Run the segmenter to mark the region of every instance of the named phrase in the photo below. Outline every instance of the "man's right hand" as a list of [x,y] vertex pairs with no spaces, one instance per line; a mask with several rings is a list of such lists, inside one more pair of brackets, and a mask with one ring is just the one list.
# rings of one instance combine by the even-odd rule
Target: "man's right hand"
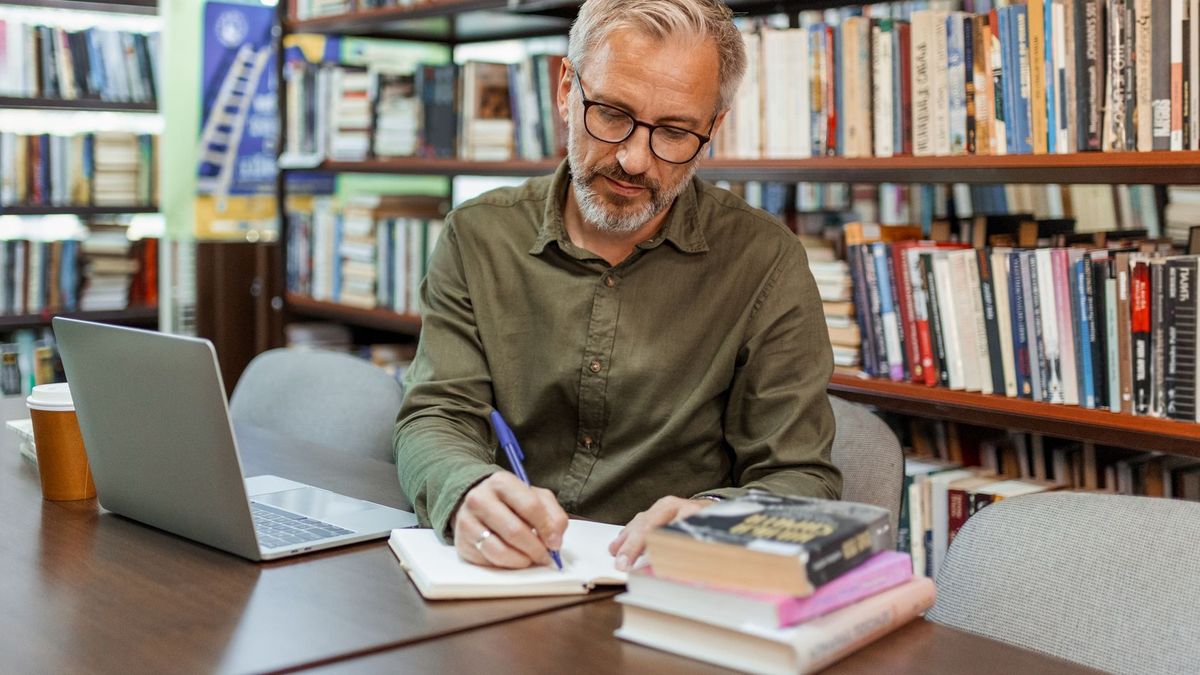
[[548,551],[560,549],[569,518],[550,490],[527,486],[511,472],[497,472],[477,484],[466,493],[454,517],[454,545],[462,559],[475,564],[514,569],[553,564]]

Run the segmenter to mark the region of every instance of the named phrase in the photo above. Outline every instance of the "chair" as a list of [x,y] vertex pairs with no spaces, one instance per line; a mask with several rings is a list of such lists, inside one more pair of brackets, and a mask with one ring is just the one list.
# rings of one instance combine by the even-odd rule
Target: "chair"
[[402,387],[398,381],[367,361],[338,352],[277,349],[262,353],[252,360],[237,383],[230,400],[230,415],[235,424],[248,424],[357,454],[394,462],[392,443],[395,421],[401,405]]
[[892,515],[891,520],[892,532],[897,530],[903,482],[903,457],[901,444],[888,425],[864,406],[829,396],[836,423],[835,437],[832,448],[832,461],[843,473],[843,500],[863,502],[887,508]]
[[1200,539],[1200,504],[1166,499],[1085,493],[1055,492],[1013,498],[990,506],[969,519],[952,543],[937,579],[938,599],[926,618],[949,626],[1114,673],[1165,674],[1196,672],[1200,658],[1200,562],[1195,545]]

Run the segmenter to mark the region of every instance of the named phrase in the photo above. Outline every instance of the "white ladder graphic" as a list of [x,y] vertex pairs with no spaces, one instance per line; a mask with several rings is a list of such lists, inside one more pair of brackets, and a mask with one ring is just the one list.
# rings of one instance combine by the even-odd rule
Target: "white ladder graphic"
[[215,195],[218,199],[218,209],[223,210],[233,176],[236,156],[251,102],[270,55],[270,45],[258,50],[245,43],[239,49],[223,81],[201,136],[199,165],[200,173],[197,183],[198,192]]

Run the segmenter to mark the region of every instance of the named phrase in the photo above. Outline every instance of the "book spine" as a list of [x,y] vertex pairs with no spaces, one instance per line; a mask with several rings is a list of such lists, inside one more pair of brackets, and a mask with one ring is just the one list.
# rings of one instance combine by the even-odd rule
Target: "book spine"
[[912,81],[910,75],[912,71],[912,28],[911,23],[902,21],[897,24],[898,31],[899,57],[897,61],[897,70],[893,76],[899,84],[900,97],[898,103],[900,122],[901,154],[907,156],[913,155],[913,148]]
[[1164,405],[1166,336],[1167,328],[1171,318],[1167,304],[1167,293],[1164,260],[1160,258],[1150,260],[1151,326],[1150,353],[1151,363],[1150,416],[1161,417],[1165,415]]
[[847,254],[852,280],[855,311],[860,333],[863,369],[870,375],[875,376],[880,375],[878,367],[879,359],[876,350],[873,332],[874,328],[870,310],[870,303],[867,278],[863,252],[867,245],[863,244],[856,244],[848,247]]
[[1096,260],[1090,252],[1084,255],[1085,271],[1085,292],[1090,330],[1088,347],[1091,353],[1094,392],[1097,407],[1107,406],[1109,399],[1108,391],[1107,332],[1107,306],[1105,276],[1106,258]]
[[951,12],[946,18],[944,28],[946,34],[947,64],[946,68],[947,92],[949,108],[948,112],[949,154],[956,155],[967,153],[967,120],[966,87],[967,67],[965,57],[965,43],[962,16],[956,12]]
[[910,379],[915,382],[924,382],[924,367],[920,350],[916,316],[914,310],[914,266],[909,262],[911,258],[908,253],[912,247],[897,243],[892,245],[892,267],[895,271],[895,285],[897,292],[897,302],[906,360]]
[[1095,408],[1097,399],[1096,394],[1093,354],[1095,342],[1095,325],[1094,306],[1090,289],[1090,265],[1087,259],[1081,258],[1074,263],[1073,268],[1075,282],[1073,289],[1078,289],[1072,294],[1076,301],[1076,315],[1078,319],[1075,325],[1077,329],[1075,342],[1077,346],[1076,353],[1079,358],[1078,368],[1081,374],[1080,404],[1087,408]]
[[[1173,42],[1171,20],[1172,0],[1138,0],[1138,6],[1149,5],[1144,10],[1148,15],[1139,15],[1139,38],[1144,36],[1150,40],[1151,63],[1145,65],[1146,77],[1155,72],[1159,77],[1150,78],[1150,109],[1146,114],[1150,118],[1151,136],[1151,150],[1169,150],[1171,145],[1172,119],[1172,98],[1175,72],[1171,60],[1171,49]],[[1170,73],[1171,77],[1163,77],[1163,73]],[[1143,29],[1142,23],[1149,24]]]
[[993,9],[987,14],[987,37],[989,41],[989,68],[992,82],[991,87],[993,108],[992,135],[992,153],[998,155],[1008,153],[1008,127],[1010,100],[1008,89],[1009,74],[1005,70],[1005,63],[1002,45],[1000,38],[1000,22],[997,10]]
[[1056,327],[1059,338],[1059,346],[1060,374],[1063,402],[1070,405],[1079,405],[1078,369],[1076,360],[1077,348],[1075,337],[1077,319],[1073,310],[1071,278],[1071,268],[1068,249],[1059,248],[1051,251],[1051,257],[1054,303],[1056,315]]
[[1170,22],[1169,36],[1170,52],[1170,105],[1171,117],[1169,150],[1184,150],[1183,129],[1184,72],[1184,32],[1185,15],[1187,4],[1186,0],[1170,0],[1170,13],[1159,19]]
[[[1017,142],[1017,152],[1021,154],[1032,154],[1040,147],[1044,152],[1044,135],[1041,146],[1037,142],[1034,104],[1037,92],[1034,87],[1031,49],[1029,12],[1026,5],[1013,5],[1014,30],[1013,35],[1016,45],[1016,54],[1018,78],[1016,112],[1018,133]],[[1042,131],[1044,131],[1044,102],[1041,108]]]
[[882,310],[882,296],[878,271],[875,264],[871,245],[865,245],[859,254],[863,256],[863,267],[868,304],[867,308],[869,320],[870,336],[874,343],[874,353],[876,360],[876,371],[872,375],[885,377],[890,376],[890,356],[888,352],[888,340]]
[[809,621],[903,583],[912,578],[912,562],[910,556],[894,552],[882,552],[855,569],[819,588],[813,595],[806,598],[790,598],[778,607],[778,627],[791,626]]
[[930,370],[937,373],[937,384],[949,386],[949,366],[947,360],[944,334],[942,330],[942,322],[933,263],[933,255],[929,253],[920,253],[919,262],[926,292],[927,300],[927,309],[929,330],[932,337],[933,366]]
[[997,323],[997,331],[1000,342],[999,350],[1001,357],[1004,395],[1011,398],[1017,397],[1017,386],[1015,368],[1015,354],[1012,331],[1012,310],[1010,300],[1010,287],[1008,260],[1006,252],[992,252],[991,265]]
[[1150,353],[1151,327],[1151,295],[1149,262],[1140,256],[1130,261],[1130,292],[1129,290],[1133,376],[1133,413],[1139,415],[1149,415],[1151,408],[1152,357]]
[[1133,414],[1133,353],[1130,261],[1128,253],[1120,253],[1115,257],[1114,268],[1116,308],[1115,312],[1117,335],[1117,348],[1120,400],[1120,413]]
[[1198,382],[1197,371],[1197,331],[1198,327],[1197,304],[1197,293],[1200,274],[1200,259],[1190,257],[1180,262],[1177,299],[1171,329],[1175,331],[1174,341],[1176,345],[1175,374],[1176,392],[1174,397],[1175,405],[1172,418],[1196,422],[1200,408],[1196,403]]
[[826,639],[805,640],[806,648],[801,649],[798,672],[816,672],[893,631],[932,607],[936,595],[932,579],[920,578],[862,601],[835,615],[830,615],[820,628]]
[[1022,290],[1026,295],[1026,314],[1029,321],[1027,328],[1030,356],[1031,376],[1034,392],[1034,401],[1051,402],[1050,393],[1050,383],[1049,358],[1046,352],[1047,341],[1044,331],[1044,320],[1042,312],[1041,277],[1049,275],[1049,269],[1040,265],[1035,251],[1027,253],[1023,260],[1023,267],[1028,270],[1029,277]]
[[976,249],[981,299],[985,326],[987,351],[993,392],[1000,393],[1005,391],[1005,380],[1003,362],[1000,352],[1002,347],[998,317],[993,272],[988,253],[985,249]]
[[1009,301],[1011,320],[1011,331],[1013,343],[1014,373],[1017,398],[1033,399],[1033,390],[1030,370],[1031,366],[1027,331],[1028,321],[1025,300],[1026,295],[1025,286],[1027,275],[1022,274],[1021,254],[1016,252],[1008,254],[1009,272]]
[[894,300],[892,277],[889,271],[889,246],[879,241],[872,245],[872,256],[876,275],[879,300],[879,315],[882,322],[887,358],[888,376],[895,381],[902,381],[904,372],[902,347],[900,341],[900,328]]

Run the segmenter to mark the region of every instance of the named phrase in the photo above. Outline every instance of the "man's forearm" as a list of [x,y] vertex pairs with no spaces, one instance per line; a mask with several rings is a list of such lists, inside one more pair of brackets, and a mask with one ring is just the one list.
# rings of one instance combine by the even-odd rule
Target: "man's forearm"
[[422,525],[432,527],[444,541],[449,541],[452,528],[451,515],[466,491],[485,477],[503,469],[491,462],[489,454],[478,444],[447,428],[443,421],[435,417],[421,417],[402,421],[397,428],[395,442],[398,476],[402,488],[411,501],[419,521]]

